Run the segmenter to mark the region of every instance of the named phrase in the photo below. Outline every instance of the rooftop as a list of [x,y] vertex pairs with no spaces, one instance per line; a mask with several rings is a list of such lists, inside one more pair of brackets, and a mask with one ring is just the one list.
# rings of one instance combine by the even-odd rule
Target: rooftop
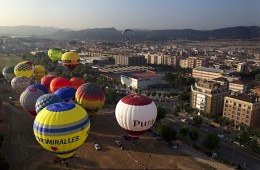
[[196,69],[194,70],[204,71],[217,73],[221,73],[223,71],[220,69],[213,68],[205,67],[198,67],[193,69]]
[[259,98],[256,96],[251,96],[243,94],[236,94],[238,95],[234,95],[228,96],[228,97],[243,101],[247,102],[252,103],[260,102],[260,98]]
[[231,82],[229,83],[235,84],[244,85],[249,84],[245,81],[247,80],[241,79],[237,79],[239,80],[234,80]]
[[137,79],[151,78],[162,77],[160,75],[152,71],[146,71],[142,72],[134,73],[130,73],[126,74],[128,73],[124,74],[124,75]]

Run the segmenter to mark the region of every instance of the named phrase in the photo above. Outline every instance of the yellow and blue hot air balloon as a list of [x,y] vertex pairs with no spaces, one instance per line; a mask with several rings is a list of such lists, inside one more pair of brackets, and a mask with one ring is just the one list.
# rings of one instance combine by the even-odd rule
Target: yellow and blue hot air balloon
[[17,76],[24,76],[28,78],[30,78],[33,74],[33,66],[29,64],[25,61],[20,63],[19,63],[15,66],[14,70],[14,74]]
[[52,48],[48,50],[48,54],[49,58],[53,61],[58,61],[62,56],[62,50],[57,48]]
[[90,120],[86,111],[80,106],[76,104],[72,103],[62,102],[58,102],[60,103],[55,103],[48,106],[41,110],[37,115],[34,121],[33,128],[36,139],[40,144],[42,146],[47,150],[53,153],[60,158],[67,158],[72,157],[74,153],[84,142],[88,135],[90,127]]
[[70,70],[72,71],[73,70],[79,65],[80,57],[77,53],[73,52],[67,52],[63,54],[61,58],[61,63]]

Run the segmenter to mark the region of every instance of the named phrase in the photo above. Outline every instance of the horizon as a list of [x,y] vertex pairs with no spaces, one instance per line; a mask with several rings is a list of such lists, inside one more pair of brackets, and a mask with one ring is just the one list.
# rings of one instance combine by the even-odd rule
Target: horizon
[[105,28],[114,28],[121,30],[128,28],[130,29],[151,30],[187,29],[202,30],[210,30],[230,27],[243,26],[260,26],[260,2],[257,0],[220,0],[216,1],[202,0],[184,0],[180,1],[174,0],[165,0],[161,1],[155,0],[102,0],[93,1],[89,0],[77,0],[73,1],[65,0],[26,0],[22,1],[16,0],[4,0],[1,4],[0,17],[0,26],[32,26],[51,27],[63,29],[71,29],[75,31],[84,29]]

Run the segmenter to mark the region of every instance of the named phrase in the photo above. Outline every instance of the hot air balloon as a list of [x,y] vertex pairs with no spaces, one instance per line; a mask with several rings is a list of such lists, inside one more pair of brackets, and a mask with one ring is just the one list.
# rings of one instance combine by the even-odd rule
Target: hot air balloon
[[53,61],[58,61],[62,56],[62,50],[57,48],[52,48],[48,50],[48,54],[49,58]]
[[56,77],[58,78],[54,78],[51,82],[50,85],[50,89],[52,93],[53,93],[60,88],[65,87],[70,87],[71,85],[69,81],[65,78],[61,77]]
[[37,100],[35,105],[35,109],[36,113],[38,113],[44,108],[49,105],[60,102],[62,102],[62,99],[58,96],[54,94],[47,94],[40,96]]
[[157,115],[157,109],[155,103],[149,98],[145,96],[138,94],[131,94],[129,95],[124,97],[118,102],[115,110],[115,114],[118,124],[127,132],[129,136],[136,140],[147,130],[151,127],[152,127],[156,119]]
[[34,68],[34,78],[38,81],[40,81],[43,76],[44,76],[46,71],[44,67],[41,65],[36,65]]
[[21,63],[27,64],[30,65],[34,73],[34,68],[35,68],[34,64],[30,61],[22,61]]
[[35,104],[37,100],[40,96],[44,95],[44,92],[36,88],[29,88],[27,89],[21,94],[20,99],[20,103],[23,108],[29,113],[31,114],[31,116],[35,117],[37,114],[35,110]]
[[30,79],[26,77],[22,76],[18,76],[18,77],[13,78],[11,82],[11,85],[14,90],[18,93],[21,94],[30,84]]
[[9,66],[5,67],[2,71],[2,73],[6,80],[10,81],[15,77],[14,70],[14,66]]
[[15,75],[18,76],[24,76],[28,78],[30,78],[33,74],[33,70],[32,66],[26,63],[26,62],[23,62],[19,63],[15,66],[14,71]]
[[50,92],[48,90],[44,85],[40,84],[32,84],[34,85],[29,85],[31,86],[27,87],[27,89],[32,88],[36,88],[42,91],[46,94]]
[[48,88],[49,92],[50,90],[50,85],[51,81],[55,78],[57,78],[57,76],[53,75],[47,75],[43,77],[42,76],[41,83],[41,84]]
[[90,126],[90,120],[85,110],[80,106],[73,103],[61,102],[59,103],[55,103],[48,106],[41,110],[36,117],[34,121],[33,128],[36,139],[42,147],[49,151],[53,153],[57,156],[62,159],[71,157],[74,153],[83,143],[87,137],[89,132]]
[[104,94],[100,87],[94,84],[90,83],[85,83],[78,88],[76,92],[76,102],[86,110],[90,116],[97,112],[103,107],[105,98]]
[[80,57],[77,53],[73,52],[67,52],[63,54],[61,58],[61,63],[70,70],[72,71],[73,70],[79,65]]
[[69,80],[71,84],[72,87],[77,90],[79,86],[80,86],[85,83],[85,80],[81,78],[75,77],[73,78],[72,78]]
[[76,89],[75,89],[71,87],[65,87],[61,88],[57,90],[52,94],[54,94],[58,96],[65,102],[73,102],[74,104],[75,100],[75,97]]

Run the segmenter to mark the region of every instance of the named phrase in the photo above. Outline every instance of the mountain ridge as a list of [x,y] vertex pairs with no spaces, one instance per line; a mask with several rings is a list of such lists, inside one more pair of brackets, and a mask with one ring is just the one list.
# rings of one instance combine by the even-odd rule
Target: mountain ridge
[[20,35],[25,36],[32,36],[40,38],[59,39],[63,39],[93,40],[125,40],[123,39],[132,40],[149,40],[156,41],[171,40],[180,39],[195,40],[218,39],[260,39],[260,26],[241,26],[221,28],[210,30],[181,29],[150,30],[134,29],[134,31],[127,32],[123,34],[121,30],[118,30],[113,27],[107,28],[100,28],[84,29],[76,31],[69,29],[63,29],[51,27],[29,26],[16,26],[12,27],[6,26],[0,26],[0,36]]

